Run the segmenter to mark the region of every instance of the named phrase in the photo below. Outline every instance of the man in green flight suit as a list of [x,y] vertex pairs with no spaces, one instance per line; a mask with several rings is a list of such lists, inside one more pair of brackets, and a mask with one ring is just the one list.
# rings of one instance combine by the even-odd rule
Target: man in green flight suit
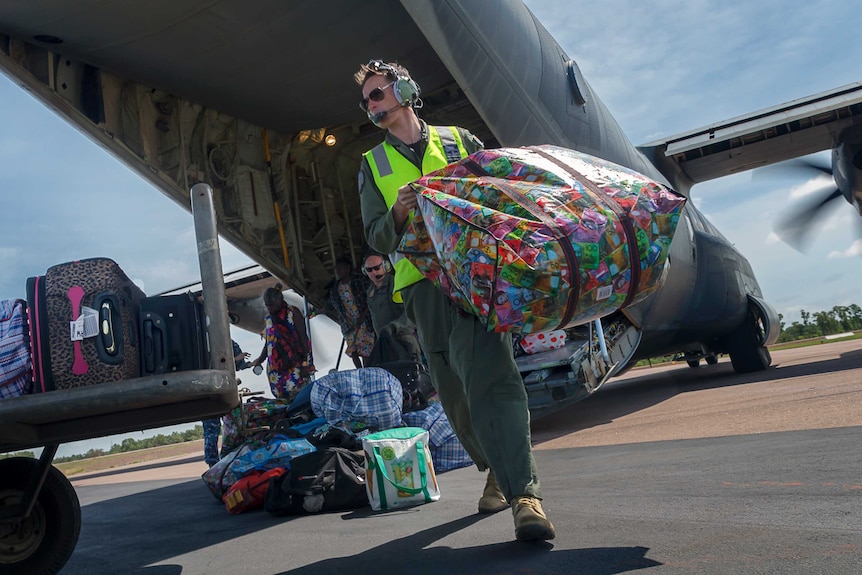
[[468,131],[457,127],[433,127],[418,118],[415,110],[421,107],[419,88],[403,66],[372,60],[353,75],[362,90],[361,107],[376,126],[387,131],[384,142],[363,155],[359,175],[362,215],[367,243],[374,249],[389,256],[395,270],[394,292],[403,299],[408,318],[416,325],[420,342],[428,361],[430,374],[444,409],[457,436],[480,470],[490,469],[479,505],[479,513],[496,513],[511,503],[517,540],[526,541],[553,540],[556,531],[542,509],[540,484],[532,452],[526,390],[514,360],[510,334],[487,332],[479,320],[456,309],[447,297],[396,251],[410,214],[418,206],[416,194],[407,184],[427,173],[460,159],[482,148],[482,143]]

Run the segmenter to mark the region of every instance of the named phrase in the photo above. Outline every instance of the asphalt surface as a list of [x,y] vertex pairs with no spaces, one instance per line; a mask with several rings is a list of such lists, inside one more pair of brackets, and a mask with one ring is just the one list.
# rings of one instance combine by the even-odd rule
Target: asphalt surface
[[635,571],[658,574],[857,574],[862,573],[862,342],[854,341],[773,353],[775,367],[763,373],[744,376],[734,374],[726,357],[718,365],[691,369],[684,365],[631,371],[581,404],[534,422],[534,441],[547,512],[557,529],[556,540],[531,545],[514,541],[511,511],[481,517],[474,512],[485,478],[472,467],[439,475],[443,496],[438,502],[400,511],[376,513],[368,510],[280,519],[262,511],[230,516],[198,478],[206,467],[194,456],[73,478],[82,506],[83,525],[78,545],[63,575],[330,574],[398,573],[543,574],[611,574]]

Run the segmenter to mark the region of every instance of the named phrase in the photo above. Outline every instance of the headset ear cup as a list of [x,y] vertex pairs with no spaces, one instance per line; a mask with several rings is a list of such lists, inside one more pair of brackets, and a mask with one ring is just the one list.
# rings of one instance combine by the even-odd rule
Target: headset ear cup
[[419,87],[413,80],[407,77],[401,76],[396,80],[394,92],[396,99],[401,106],[406,107],[411,105],[419,98]]
[[392,271],[392,265],[388,258],[384,258],[383,260],[384,264],[384,268],[387,273],[391,273]]
[[367,270],[365,268],[364,262],[361,268],[361,272],[364,276],[369,277]]

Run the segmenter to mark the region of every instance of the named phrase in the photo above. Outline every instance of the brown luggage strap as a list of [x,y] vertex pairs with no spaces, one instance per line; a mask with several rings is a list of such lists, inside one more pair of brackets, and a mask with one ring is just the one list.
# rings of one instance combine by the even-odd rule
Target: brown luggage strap
[[553,329],[561,329],[565,328],[573,316],[576,309],[579,295],[580,281],[578,262],[573,249],[564,232],[550,216],[537,204],[530,198],[505,184],[502,179],[495,176],[486,170],[472,159],[468,158],[461,162],[469,171],[478,176],[495,179],[494,185],[504,194],[513,201],[520,205],[549,228],[558,239],[570,271],[570,288],[565,310],[560,323]]
[[619,309],[627,308],[636,296],[640,280],[640,259],[637,247],[637,240],[634,227],[630,216],[621,212],[615,201],[584,176],[554,156],[534,145],[527,148],[555,164],[605,201],[609,208],[616,214],[624,228],[630,259],[631,279],[626,298]]

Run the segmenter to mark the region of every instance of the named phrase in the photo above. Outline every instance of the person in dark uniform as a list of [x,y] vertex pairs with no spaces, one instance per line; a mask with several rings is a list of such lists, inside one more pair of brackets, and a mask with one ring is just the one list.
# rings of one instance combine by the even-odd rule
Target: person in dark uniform
[[[372,358],[379,360],[375,365],[389,361],[409,360],[421,361],[421,351],[414,327],[406,317],[403,303],[393,302],[393,287],[394,277],[388,258],[377,253],[371,253],[365,257],[362,270],[371,283],[367,293],[367,302],[377,340]],[[397,357],[387,357],[383,345],[387,338],[391,338],[390,347]]]
[[407,185],[422,175],[450,164],[484,147],[476,137],[463,128],[429,126],[417,116],[416,109],[421,107],[420,90],[405,67],[372,59],[353,75],[362,92],[361,107],[376,126],[386,131],[385,141],[363,155],[358,176],[363,223],[367,242],[373,249],[389,255],[395,269],[394,290],[403,300],[408,318],[415,324],[440,400],[457,436],[480,470],[490,468],[478,511],[491,514],[512,505],[516,539],[526,541],[554,539],[555,529],[543,511],[540,483],[532,451],[527,394],[513,357],[511,335],[486,331],[478,318],[458,311],[447,297],[396,251],[410,215],[419,203],[415,192]]

